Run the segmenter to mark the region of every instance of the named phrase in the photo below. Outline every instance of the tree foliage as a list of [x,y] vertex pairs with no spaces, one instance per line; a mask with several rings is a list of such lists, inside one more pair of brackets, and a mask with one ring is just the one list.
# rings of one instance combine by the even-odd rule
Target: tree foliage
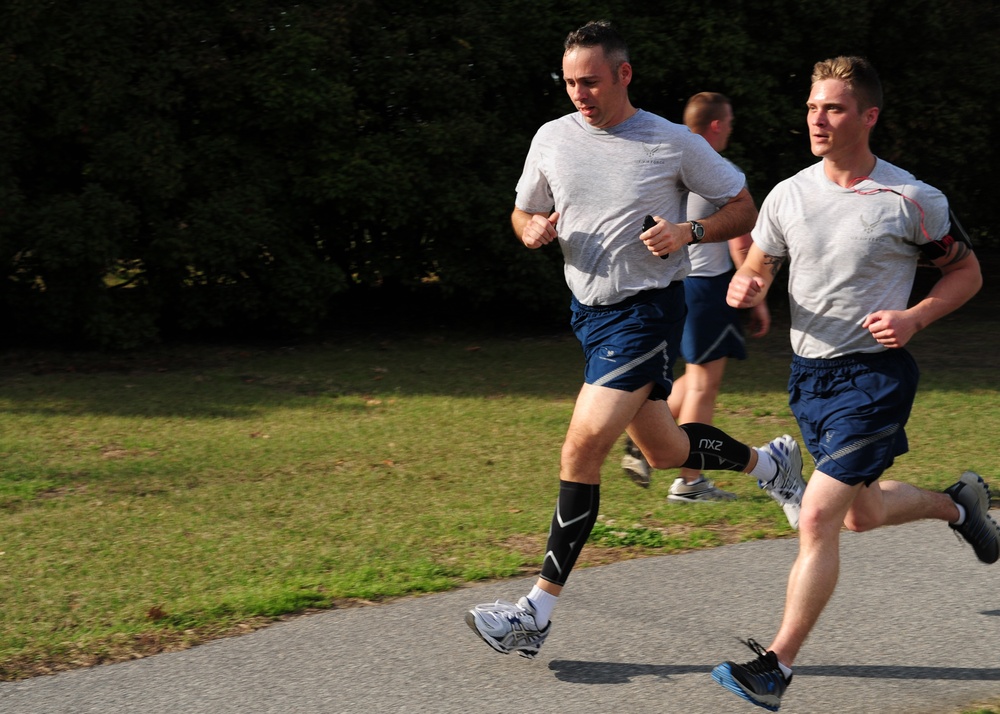
[[738,121],[729,155],[745,169],[759,201],[776,182],[811,162],[804,130],[804,105],[812,62],[839,53],[869,55],[883,75],[888,102],[875,137],[876,152],[947,191],[967,227],[986,232],[988,198],[997,188],[994,108],[999,98],[998,13],[990,4],[960,0],[946,6],[926,0],[847,0],[821,9],[788,0],[726,1],[695,6],[671,0],[652,6],[616,1],[460,3],[366,0],[298,3],[252,0],[234,5],[173,0],[73,4],[46,0],[6,0],[0,17],[0,260],[5,268],[0,290],[3,335],[121,348],[213,330],[302,335],[340,324],[380,295],[411,303],[430,292],[459,312],[501,306],[510,314],[548,315],[562,311],[567,298],[558,250],[526,251],[512,236],[509,224],[514,188],[531,137],[541,123],[572,110],[559,80],[563,38],[570,29],[599,16],[616,20],[630,42],[635,73],[633,102],[677,121],[687,97],[700,90],[722,91],[733,99]]

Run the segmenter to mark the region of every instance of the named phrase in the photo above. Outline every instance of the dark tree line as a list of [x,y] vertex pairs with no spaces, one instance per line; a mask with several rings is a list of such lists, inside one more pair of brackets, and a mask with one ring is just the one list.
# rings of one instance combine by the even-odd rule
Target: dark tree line
[[498,309],[528,318],[562,311],[567,298],[557,251],[527,251],[517,244],[508,228],[513,192],[530,138],[541,123],[572,110],[558,78],[564,34],[591,18],[616,20],[633,48],[633,103],[679,122],[684,100],[698,90],[722,91],[733,100],[738,119],[729,156],[745,169],[758,202],[776,182],[812,161],[803,127],[811,64],[833,54],[864,53],[881,70],[888,100],[875,136],[876,153],[944,189],[980,245],[995,243],[989,207],[998,186],[995,107],[1000,103],[1000,22],[994,5],[973,0],[848,0],[821,7],[789,0],[656,3],[553,1],[386,2],[380,1],[282,3],[268,0],[223,4],[177,0],[118,0],[113,3],[77,3],[55,0],[4,0],[0,8],[0,331],[6,340],[43,339],[68,344],[123,348],[205,332],[306,335],[351,321],[366,305],[415,300],[431,292],[443,310]]

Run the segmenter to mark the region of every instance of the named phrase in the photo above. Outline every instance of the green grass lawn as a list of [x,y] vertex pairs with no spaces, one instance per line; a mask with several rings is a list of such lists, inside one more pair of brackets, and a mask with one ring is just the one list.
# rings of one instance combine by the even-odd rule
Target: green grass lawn
[[[559,449],[581,379],[580,347],[568,333],[544,337],[488,336],[443,332],[415,335],[348,337],[296,348],[177,348],[126,356],[5,353],[0,359],[0,679],[11,679],[163,651],[250,629],[288,614],[452,588],[465,582],[532,573],[538,566],[557,490]],[[893,476],[934,490],[947,486],[967,467],[1000,484],[993,436],[1000,430],[1000,375],[994,341],[999,318],[980,317],[973,330],[968,319],[946,320],[912,346],[924,369],[922,389],[908,429],[912,452],[897,461]],[[639,489],[620,473],[617,451],[605,464],[601,519],[580,565],[792,534],[780,509],[746,475],[716,473],[717,484],[740,495],[738,501],[691,508],[665,501],[673,473],[657,472],[650,490]],[[731,364],[717,410],[717,425],[751,444],[798,431],[786,403],[787,333],[781,328],[751,346],[751,360]]]

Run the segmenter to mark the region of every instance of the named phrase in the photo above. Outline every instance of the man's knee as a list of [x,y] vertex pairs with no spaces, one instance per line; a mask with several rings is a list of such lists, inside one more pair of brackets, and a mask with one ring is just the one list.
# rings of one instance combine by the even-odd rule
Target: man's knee
[[884,515],[876,510],[851,508],[841,519],[835,512],[831,512],[823,508],[811,507],[806,505],[800,510],[799,529],[800,533],[809,533],[817,535],[825,534],[837,538],[842,526],[853,532],[863,532],[872,530],[881,526],[884,520]]
[[661,439],[652,441],[639,438],[634,442],[641,451],[643,456],[652,468],[662,470],[679,468],[687,457],[687,445],[686,440],[676,439]]
[[860,488],[844,518],[844,526],[854,532],[863,532],[872,530],[884,525],[887,517],[887,509],[880,484],[876,482],[870,485]]
[[718,396],[721,384],[716,383],[706,382],[690,386],[687,391],[686,398],[703,402],[711,400],[714,403]]
[[859,533],[873,530],[882,525],[884,519],[882,514],[869,511],[861,511],[859,512],[851,511],[844,517],[844,525],[848,530]]
[[660,470],[664,470],[678,468],[682,466],[685,455],[679,450],[672,452],[660,452],[647,456],[647,460],[652,468]]
[[569,434],[563,444],[561,455],[561,466],[564,474],[568,473],[578,475],[584,472],[598,471],[613,447],[613,441],[596,437],[584,438],[577,435]]
[[813,503],[804,502],[800,511],[798,528],[801,537],[807,535],[822,541],[826,539],[838,539],[842,526],[846,524],[847,517],[841,515],[843,511],[838,511]]
[[686,444],[672,443],[672,440],[663,440],[658,443],[652,442],[639,436],[633,440],[633,444],[641,451],[643,457],[653,469],[669,469],[678,468],[685,458]]

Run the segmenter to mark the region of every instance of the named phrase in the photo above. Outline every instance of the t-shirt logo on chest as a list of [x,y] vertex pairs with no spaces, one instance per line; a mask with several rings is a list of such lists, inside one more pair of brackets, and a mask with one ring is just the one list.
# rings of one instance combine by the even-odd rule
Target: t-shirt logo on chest
[[868,219],[862,213],[859,217],[862,227],[861,233],[853,238],[853,240],[874,243],[883,243],[886,237],[884,230],[880,230],[880,226],[884,221],[884,217],[877,217],[873,219]]
[[663,144],[651,144],[641,143],[644,150],[645,158],[639,161],[642,164],[663,164],[664,160],[661,158],[657,158],[657,153],[663,148]]
[[873,233],[883,221],[882,217],[869,221],[863,214],[859,217],[864,229],[864,234],[869,235]]

